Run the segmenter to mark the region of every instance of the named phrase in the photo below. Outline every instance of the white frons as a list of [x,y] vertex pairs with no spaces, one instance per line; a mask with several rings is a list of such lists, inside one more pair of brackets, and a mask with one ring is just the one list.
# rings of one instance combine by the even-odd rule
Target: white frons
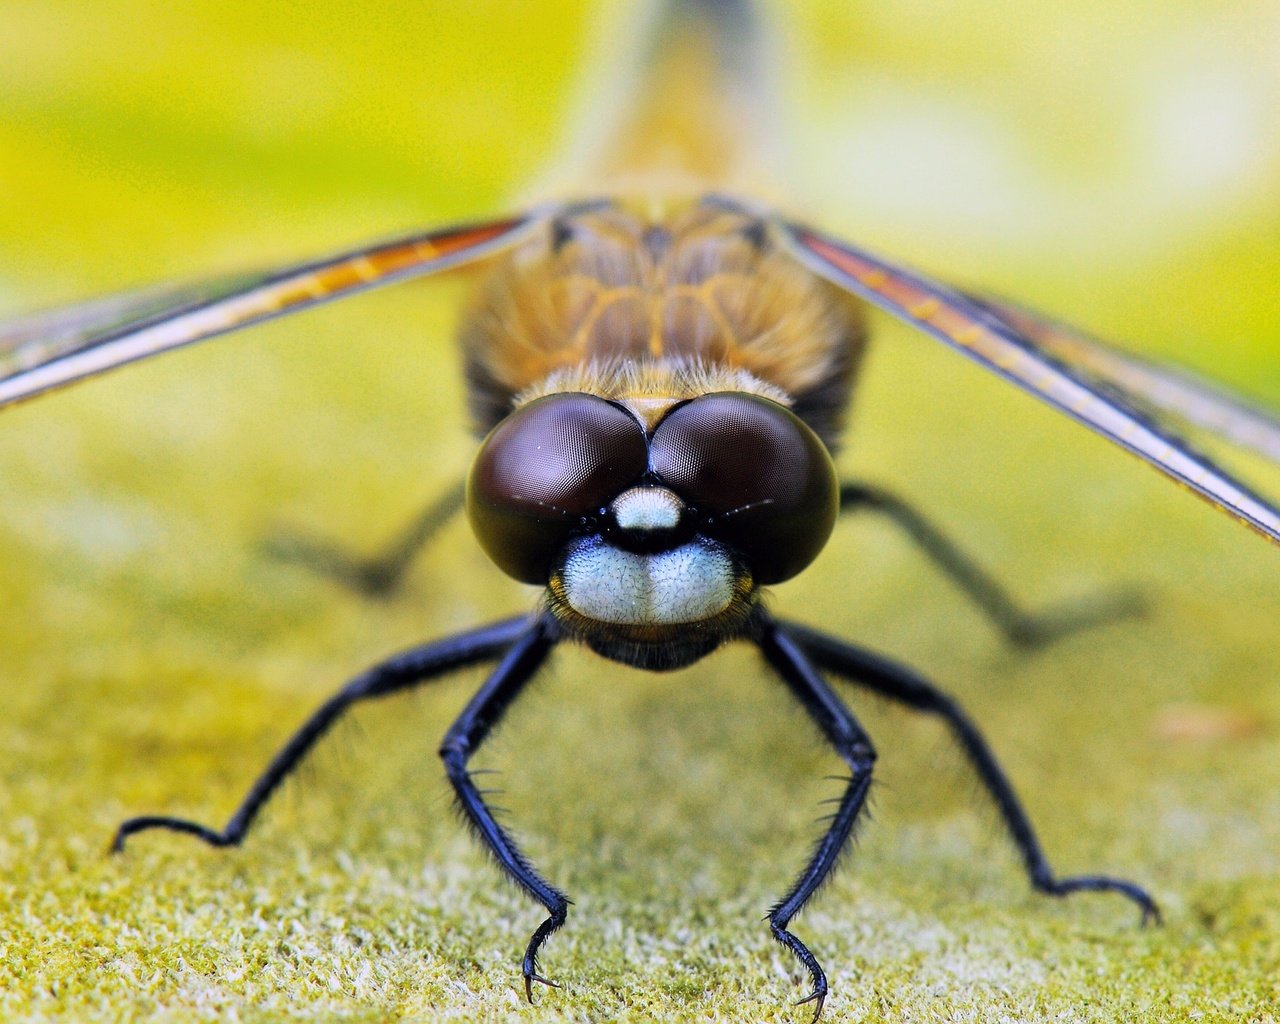
[[626,530],[671,530],[678,525],[684,506],[680,498],[671,491],[660,487],[634,487],[619,495],[610,506],[617,527]]

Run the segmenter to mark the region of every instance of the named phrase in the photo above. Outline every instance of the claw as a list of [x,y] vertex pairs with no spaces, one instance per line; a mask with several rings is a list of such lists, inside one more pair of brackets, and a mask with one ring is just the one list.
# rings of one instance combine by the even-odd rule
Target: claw
[[537,982],[551,988],[560,989],[561,985],[533,972],[529,972],[524,974],[526,993],[526,997],[529,1003],[533,1005],[533,982]]
[[812,1020],[812,1024],[816,1024],[822,1014],[827,992],[818,988],[808,996],[798,1001],[793,1005],[800,1006],[812,1002],[816,1003]]
[[1131,883],[1121,883],[1108,887],[1110,891],[1116,892],[1128,898],[1138,905],[1141,913],[1141,926],[1145,927],[1149,925],[1162,923],[1162,915],[1156,902],[1141,888]]

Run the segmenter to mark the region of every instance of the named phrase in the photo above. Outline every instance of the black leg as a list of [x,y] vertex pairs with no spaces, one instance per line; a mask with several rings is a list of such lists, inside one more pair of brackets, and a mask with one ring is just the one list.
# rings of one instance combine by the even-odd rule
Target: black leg
[[794,623],[787,623],[784,629],[817,666],[907,706],[939,716],[945,721],[992,797],[1021,856],[1032,886],[1042,893],[1059,897],[1080,891],[1109,891],[1119,893],[1136,903],[1141,910],[1143,923],[1160,920],[1158,906],[1146,891],[1132,882],[1101,875],[1088,875],[1060,878],[1055,876],[1026,813],[1011,784],[983,736],[955,702],[910,669],[825,634]]
[[269,538],[263,545],[266,553],[282,561],[300,565],[336,582],[371,597],[389,597],[399,589],[412,562],[437,531],[463,507],[464,489],[460,483],[428,506],[381,552],[369,557],[359,556],[340,546],[304,537],[282,536]]
[[527,998],[531,1003],[533,982],[559,987],[538,973],[537,955],[548,937],[565,923],[569,900],[537,873],[507,831],[498,824],[467,768],[467,764],[546,657],[557,638],[553,622],[546,618],[538,629],[530,632],[508,651],[503,660],[452,725],[439,748],[449,778],[454,787],[460,809],[478,838],[494,857],[503,871],[550,913],[535,931],[527,946],[522,965]]
[[967,595],[1012,644],[1026,648],[1042,647],[1073,633],[1122,618],[1142,614],[1143,602],[1136,592],[1124,591],[1083,602],[1072,602],[1044,613],[1032,613],[1019,608],[1003,586],[917,510],[895,495],[870,485],[851,482],[842,485],[840,495],[841,511],[872,510],[885,514]]
[[541,626],[526,616],[476,629],[399,654],[357,676],[317,710],[270,762],[223,829],[216,830],[186,819],[164,816],[145,816],[128,819],[117,830],[111,848],[113,852],[121,852],[130,834],[156,828],[191,834],[216,847],[236,846],[242,841],[264,804],[311,748],[352,705],[362,700],[384,696],[469,665],[497,658],[527,635],[541,635]]
[[797,697],[851,771],[848,784],[827,829],[791,890],[772,909],[767,917],[774,937],[797,957],[810,974],[814,991],[801,1002],[816,1002],[814,1021],[820,1016],[828,989],[825,974],[817,959],[800,939],[787,929],[790,922],[830,874],[848,840],[868,794],[875,753],[869,738],[852,714],[818,674],[787,629],[761,616],[762,627],[758,642],[766,659]]

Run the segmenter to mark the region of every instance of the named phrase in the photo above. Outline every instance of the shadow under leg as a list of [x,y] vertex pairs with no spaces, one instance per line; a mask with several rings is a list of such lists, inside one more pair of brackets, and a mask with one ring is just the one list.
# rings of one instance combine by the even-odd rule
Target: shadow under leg
[[786,627],[762,618],[762,630],[757,641],[767,661],[775,669],[849,768],[850,778],[827,829],[791,890],[772,909],[768,917],[773,936],[796,956],[809,972],[814,991],[800,1003],[815,1002],[814,1022],[820,1017],[828,990],[826,975],[814,954],[787,928],[792,920],[832,871],[849,839],[868,792],[876,755],[868,736],[851,713],[817,673]]
[[497,658],[523,638],[542,629],[527,615],[472,630],[401,653],[360,674],[320,707],[275,756],[224,827],[220,831],[184,818],[152,815],[131,818],[120,825],[111,844],[112,853],[122,851],[129,836],[150,829],[162,829],[190,834],[215,847],[239,846],[262,807],[301,760],[338,719],[359,701],[385,696],[464,667]]
[[901,704],[939,716],[948,726],[993,799],[1018,850],[1033,888],[1043,893],[1059,897],[1080,891],[1111,891],[1127,897],[1140,907],[1143,924],[1160,920],[1157,904],[1143,888],[1129,881],[1103,875],[1055,876],[1027,815],[1008,778],[982,734],[952,698],[943,693],[911,669],[816,630],[793,623],[786,623],[784,628],[803,652],[820,668]]
[[840,505],[842,513],[862,509],[880,512],[889,517],[944,574],[972,600],[986,618],[1000,631],[1009,643],[1025,649],[1041,648],[1072,634],[1122,619],[1141,615],[1146,607],[1138,591],[1126,590],[1101,595],[1088,600],[1070,601],[1043,612],[1030,612],[1018,606],[1005,587],[918,510],[893,494],[868,484],[849,481],[841,486]]

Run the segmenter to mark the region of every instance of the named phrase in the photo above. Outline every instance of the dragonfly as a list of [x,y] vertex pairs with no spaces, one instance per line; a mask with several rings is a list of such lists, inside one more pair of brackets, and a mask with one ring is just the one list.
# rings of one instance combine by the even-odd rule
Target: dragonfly
[[1023,306],[956,287],[841,238],[733,187],[732,161],[759,157],[759,125],[750,116],[761,80],[758,21],[746,0],[695,0],[661,6],[641,52],[644,75],[596,166],[605,188],[584,188],[492,219],[425,230],[287,266],[103,298],[0,324],[0,406],[18,403],[135,362],[378,287],[471,267],[485,272],[460,331],[477,451],[465,484],[428,509],[393,551],[364,562],[304,542],[287,552],[367,590],[391,590],[438,525],[463,508],[479,545],[500,572],[541,589],[535,609],[395,654],[347,682],[292,734],[221,829],[170,814],[133,817],[119,826],[112,849],[148,829],[178,831],[220,848],[240,845],[279,786],[339,719],[357,704],[408,690],[475,664],[495,667],[443,738],[439,752],[462,813],[501,870],[545,910],[520,959],[525,995],[532,1001],[544,944],[568,920],[569,898],[534,867],[477,786],[470,761],[558,644],[581,643],[607,660],[657,672],[681,669],[736,641],[753,645],[850,771],[826,831],[766,920],[771,933],[805,967],[816,1020],[829,993],[825,969],[791,924],[834,869],[864,809],[877,755],[871,738],[831,683],[855,685],[944,721],[995,803],[1035,890],[1056,898],[1084,891],[1115,893],[1154,922],[1160,911],[1144,887],[1106,874],[1055,874],[1018,795],[984,735],[955,700],[910,667],[765,609],[763,588],[791,579],[818,559],[841,514],[864,509],[888,516],[1017,645],[1040,645],[1119,613],[1113,606],[1058,616],[1027,614],[979,563],[914,507],[878,486],[838,478],[831,453],[840,440],[868,341],[867,310],[876,307],[1105,438],[1272,542],[1280,542],[1280,507],[1185,439],[1187,431],[1205,431],[1280,463],[1280,417],[1191,372],[1148,360]]

